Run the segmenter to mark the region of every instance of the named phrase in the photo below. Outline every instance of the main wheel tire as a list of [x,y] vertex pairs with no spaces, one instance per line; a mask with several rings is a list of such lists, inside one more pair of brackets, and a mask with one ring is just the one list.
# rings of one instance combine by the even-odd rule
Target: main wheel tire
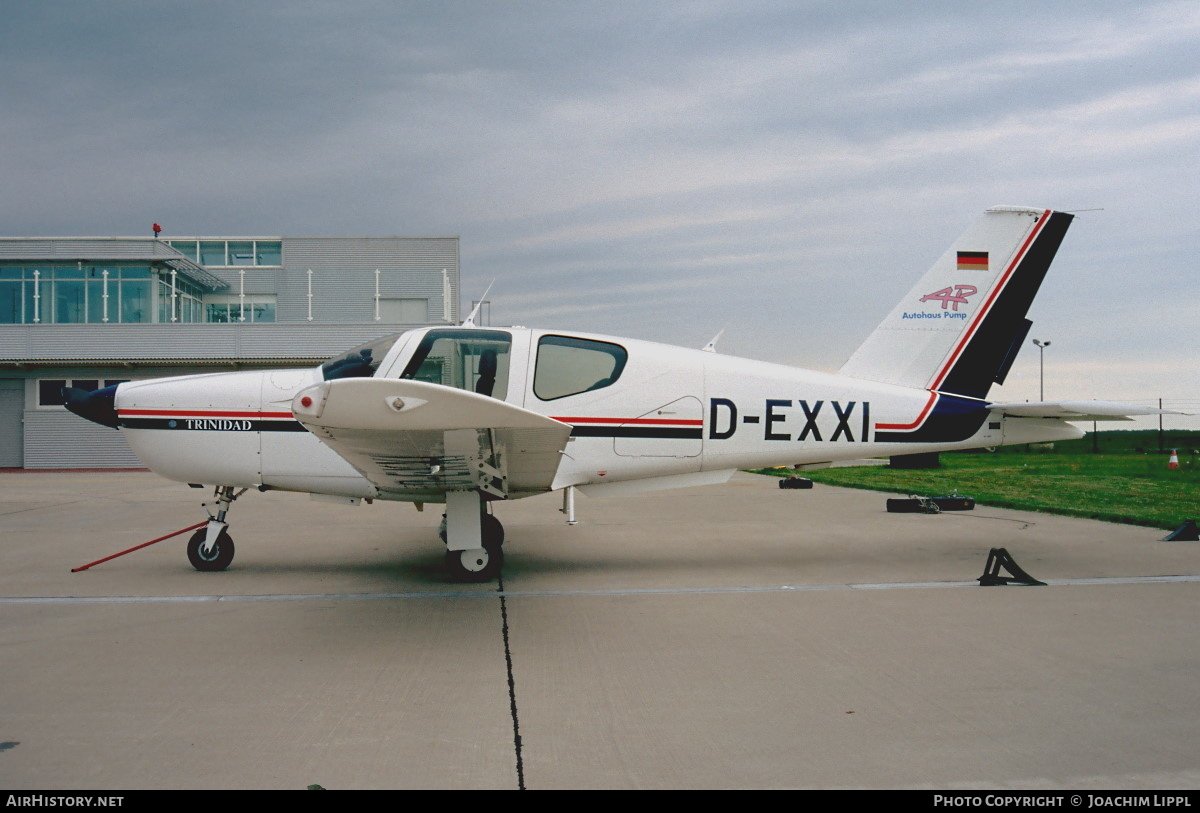
[[505,537],[504,528],[498,519],[493,514],[484,514],[481,518],[481,539],[483,547],[490,551],[499,551],[503,544]]
[[484,548],[471,550],[447,551],[444,560],[448,575],[454,581],[461,582],[480,583],[492,581],[499,576],[503,565],[503,551],[498,547],[493,550]]
[[189,561],[196,570],[206,572],[215,572],[225,570],[233,560],[235,551],[233,542],[225,527],[221,530],[213,547],[206,555],[203,550],[203,545],[207,532],[207,528],[200,528],[189,540],[187,547],[187,554]]

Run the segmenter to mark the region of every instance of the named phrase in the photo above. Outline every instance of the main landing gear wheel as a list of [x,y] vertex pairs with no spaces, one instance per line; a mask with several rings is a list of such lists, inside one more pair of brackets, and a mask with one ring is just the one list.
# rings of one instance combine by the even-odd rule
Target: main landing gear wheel
[[445,555],[445,567],[451,579],[460,582],[482,583],[491,581],[499,576],[503,565],[503,551],[498,545],[491,549],[486,548],[456,551],[447,551]]
[[198,571],[213,572],[225,570],[233,560],[235,551],[234,544],[227,530],[223,528],[220,532],[211,550],[206,554],[203,549],[203,545],[207,532],[207,528],[201,528],[190,538],[187,547],[187,556],[193,567]]

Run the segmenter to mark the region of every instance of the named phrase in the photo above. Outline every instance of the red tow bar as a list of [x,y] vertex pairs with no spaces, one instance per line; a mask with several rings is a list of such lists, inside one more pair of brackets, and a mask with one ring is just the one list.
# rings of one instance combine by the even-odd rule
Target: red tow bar
[[84,571],[94,566],[108,561],[156,543],[202,527],[208,524],[207,520],[196,524],[157,538],[120,552],[71,570],[72,573]]

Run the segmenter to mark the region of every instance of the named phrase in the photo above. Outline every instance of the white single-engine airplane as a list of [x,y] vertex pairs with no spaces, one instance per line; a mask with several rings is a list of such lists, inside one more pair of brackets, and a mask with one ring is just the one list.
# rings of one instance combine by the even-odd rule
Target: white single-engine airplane
[[738,469],[1050,441],[1084,436],[1066,421],[1119,419],[1158,411],[1112,402],[994,403],[985,399],[992,383],[1002,383],[1030,329],[1027,311],[1073,217],[1070,213],[999,206],[987,211],[930,269],[835,375],[778,365],[663,344],[562,331],[475,327],[473,313],[462,326],[422,328],[380,338],[312,369],[231,372],[128,382],[92,392],[66,391],[67,407],[85,418],[120,429],[148,468],[174,481],[215,486],[217,514],[189,540],[188,557],[198,570],[224,570],[235,555],[225,519],[231,503],[247,489],[295,491],[346,498],[445,503],[446,568],[455,580],[490,581],[501,572],[503,528],[490,510],[495,502],[563,489],[564,509],[572,520],[574,489],[587,493],[618,493],[724,482]]

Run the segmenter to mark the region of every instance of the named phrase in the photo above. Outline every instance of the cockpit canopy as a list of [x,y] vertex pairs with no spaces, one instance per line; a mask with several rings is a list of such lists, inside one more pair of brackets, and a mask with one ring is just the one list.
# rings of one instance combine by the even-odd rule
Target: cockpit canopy
[[363,344],[332,358],[321,365],[323,380],[333,380],[341,378],[362,377],[373,377],[381,362],[395,343],[404,334],[390,334]]
[[[425,331],[398,377],[443,385],[503,400],[508,398],[514,334],[508,331],[476,328],[438,328]],[[541,401],[549,401],[609,387],[620,377],[628,360],[628,351],[621,344],[589,338],[547,333],[538,337],[532,381],[533,394]],[[324,380],[375,376],[381,363],[404,334],[391,334],[356,347],[325,362],[321,367]]]

